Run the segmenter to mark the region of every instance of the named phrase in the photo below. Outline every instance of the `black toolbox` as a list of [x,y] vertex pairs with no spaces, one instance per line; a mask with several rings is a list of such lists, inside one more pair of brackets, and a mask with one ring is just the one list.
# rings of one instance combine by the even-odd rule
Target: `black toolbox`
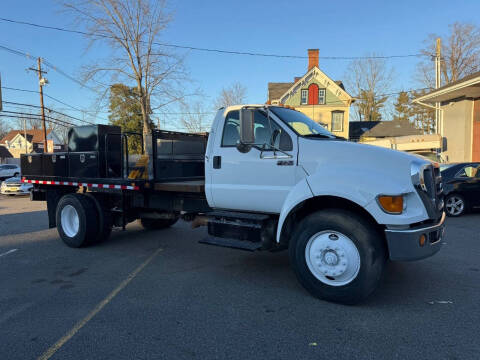
[[121,128],[117,126],[105,125],[88,125],[86,126],[79,126],[71,128],[68,133],[68,148],[70,160],[69,163],[69,177],[98,177],[102,178],[109,177],[122,177],[122,141]]
[[60,152],[58,153],[46,153],[42,154],[42,168],[43,174],[41,174],[45,176],[56,177],[68,177],[68,153],[64,152]]
[[21,166],[21,175],[24,176],[39,175],[43,175],[43,154],[20,154]]
[[89,152],[72,152],[68,153],[68,176],[72,178],[100,178],[100,165],[98,153],[99,152],[93,151]]
[[194,179],[199,179],[204,178],[204,161],[206,147],[208,136],[205,134],[191,134],[163,131],[154,131],[155,181],[168,181]]

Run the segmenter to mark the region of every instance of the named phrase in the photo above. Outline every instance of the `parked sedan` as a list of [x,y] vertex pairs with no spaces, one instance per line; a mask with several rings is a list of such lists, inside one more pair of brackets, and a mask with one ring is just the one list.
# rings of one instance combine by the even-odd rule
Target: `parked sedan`
[[24,183],[21,182],[21,178],[19,177],[12,177],[2,182],[1,186],[0,187],[0,193],[6,195],[15,195],[28,194],[32,187],[32,184]]
[[444,186],[445,202],[445,207],[447,215],[452,216],[459,216],[470,210],[480,207],[480,163],[457,163],[445,168],[441,172]]
[[0,164],[0,180],[3,180],[7,178],[19,176],[20,174],[20,168],[18,165],[10,164]]

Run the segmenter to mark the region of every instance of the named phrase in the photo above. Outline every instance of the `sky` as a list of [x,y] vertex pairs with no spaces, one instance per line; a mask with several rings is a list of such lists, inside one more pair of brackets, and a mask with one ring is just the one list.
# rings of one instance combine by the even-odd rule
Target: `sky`
[[[415,54],[424,46],[423,42],[430,33],[442,34],[448,33],[448,25],[456,21],[478,23],[480,1],[453,1],[380,1],[323,1],[245,0],[241,1],[217,0],[181,0],[167,3],[173,14],[173,20],[161,37],[161,41],[180,45],[238,51],[306,56],[308,48],[318,48],[321,56],[362,56],[374,53],[385,56]],[[289,82],[296,76],[301,76],[307,71],[307,60],[234,55],[195,51],[179,51],[179,55],[185,56],[185,64],[191,80],[185,87],[192,92],[201,89],[203,96],[190,101],[201,101],[206,109],[213,112],[212,103],[222,89],[238,81],[247,88],[247,103],[265,103],[268,82]],[[87,41],[80,35],[59,32],[0,21],[0,45],[44,58],[75,78],[80,78],[81,66],[109,55],[108,45],[97,46],[87,52]],[[103,122],[107,122],[107,108],[97,109],[95,105],[96,93],[51,70],[46,76],[50,82],[44,89],[46,94],[67,104],[63,105],[49,98],[45,99],[45,104],[72,116]],[[2,0],[0,17],[46,25],[78,29],[70,15],[62,12],[59,1],[51,0],[34,1]],[[39,90],[36,74],[25,70],[37,63],[33,60],[0,50],[0,71],[3,87]],[[418,57],[388,59],[388,66],[394,69],[392,91],[407,90],[422,87],[414,78]],[[335,81],[345,79],[349,60],[321,60],[318,67]],[[21,92],[3,89],[3,100],[39,105],[39,94]],[[164,115],[163,120],[170,128],[176,126],[178,115]],[[85,111],[100,110],[96,115],[75,110],[71,106]],[[179,111],[173,105],[168,111]]]

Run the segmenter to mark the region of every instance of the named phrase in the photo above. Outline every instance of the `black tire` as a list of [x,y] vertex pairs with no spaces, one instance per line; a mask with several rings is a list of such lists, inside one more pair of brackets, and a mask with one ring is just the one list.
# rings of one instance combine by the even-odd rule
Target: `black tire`
[[173,225],[178,221],[179,217],[178,215],[175,215],[175,218],[171,219],[158,219],[142,218],[141,217],[140,222],[144,229],[149,230],[158,230],[162,229],[167,228]]
[[[346,304],[355,304],[360,302],[370,295],[377,287],[382,275],[387,258],[387,252],[384,238],[374,225],[362,217],[352,212],[340,209],[329,209],[316,212],[305,217],[299,224],[289,244],[289,258],[300,284],[314,296],[329,301]],[[358,252],[360,262],[357,275],[348,283],[336,286],[325,283],[312,273],[307,263],[306,254],[307,245],[313,236],[327,230],[345,235],[355,247]],[[329,235],[329,239],[336,240],[335,236]]]
[[[66,245],[70,247],[77,248],[85,246],[94,243],[97,238],[99,225],[98,220],[98,213],[94,202],[88,197],[82,194],[75,194],[77,193],[64,195],[59,201],[56,210],[56,222],[58,233]],[[62,210],[68,206],[73,207],[78,217],[78,231],[73,236],[69,236],[64,229],[62,223]]]
[[[462,215],[464,215],[467,210],[467,204],[464,197],[458,194],[453,193],[446,196],[445,201],[445,211],[447,215],[447,216],[454,217],[458,217]],[[453,200],[456,199],[462,203],[461,209],[458,208],[459,205],[453,206],[449,206],[449,202],[453,202],[457,203],[457,202]]]
[[91,194],[85,194],[94,204],[96,208],[96,212],[98,216],[98,230],[97,235],[95,239],[92,243],[99,243],[106,240],[110,237],[112,231],[113,225],[113,217],[111,212],[104,206],[104,202],[102,198],[97,198]]

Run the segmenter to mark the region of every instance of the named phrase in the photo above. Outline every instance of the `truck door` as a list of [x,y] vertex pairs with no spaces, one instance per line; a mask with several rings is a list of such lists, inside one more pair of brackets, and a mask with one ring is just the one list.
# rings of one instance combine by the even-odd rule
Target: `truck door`
[[222,130],[216,138],[211,161],[207,166],[211,166],[211,193],[214,207],[218,208],[273,213],[279,213],[286,197],[290,190],[295,184],[297,165],[297,144],[296,137],[292,136],[283,124],[279,124],[272,119],[268,120],[265,112],[259,109],[254,114],[255,127],[255,144],[270,143],[272,134],[276,129],[275,145],[292,157],[286,158],[285,154],[277,152],[275,157],[272,148],[262,152],[265,157],[261,158],[262,146],[254,146],[248,153],[240,153],[236,147],[239,137],[239,110],[232,110],[226,115]]

